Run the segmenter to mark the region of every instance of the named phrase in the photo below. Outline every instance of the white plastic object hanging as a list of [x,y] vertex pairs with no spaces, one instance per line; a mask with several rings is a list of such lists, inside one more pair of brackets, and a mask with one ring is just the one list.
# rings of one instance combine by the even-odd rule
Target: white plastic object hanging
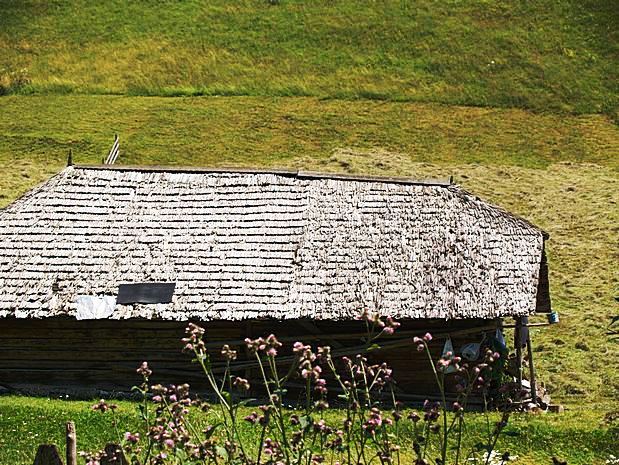
[[[450,337],[447,337],[442,353],[442,357],[451,361],[455,356],[453,345]],[[444,371],[445,374],[455,373],[457,370],[455,366],[450,364]]]
[[76,310],[77,308],[76,319],[79,320],[104,319],[113,314],[116,303],[116,298],[113,296],[105,296],[101,297],[84,295],[79,295],[76,299]]
[[474,361],[478,360],[480,354],[480,350],[481,344],[479,343],[468,343],[461,347],[461,353],[463,358],[469,361]]

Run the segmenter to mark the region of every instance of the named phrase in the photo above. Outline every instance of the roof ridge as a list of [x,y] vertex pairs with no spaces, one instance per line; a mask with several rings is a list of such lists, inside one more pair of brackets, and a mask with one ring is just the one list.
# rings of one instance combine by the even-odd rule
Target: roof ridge
[[270,169],[227,167],[206,167],[184,166],[149,165],[86,165],[72,165],[72,169],[79,169],[109,171],[130,171],[153,172],[184,173],[227,173],[250,174],[270,174],[305,179],[327,179],[362,182],[379,182],[395,184],[425,185],[445,187],[453,186],[453,177],[441,179],[417,179],[409,177],[384,176],[376,175],[358,175],[345,173],[308,171],[287,169]]

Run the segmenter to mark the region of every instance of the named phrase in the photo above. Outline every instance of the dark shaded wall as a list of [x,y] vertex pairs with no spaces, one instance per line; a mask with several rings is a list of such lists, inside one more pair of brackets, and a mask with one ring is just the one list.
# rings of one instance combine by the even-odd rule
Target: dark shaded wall
[[[0,385],[42,393],[63,391],[91,393],[96,390],[111,391],[128,391],[141,381],[134,369],[145,359],[153,370],[152,383],[189,383],[194,391],[206,389],[204,378],[190,356],[181,352],[186,322],[177,322],[150,320],[104,320],[82,321],[66,318],[41,319],[0,319]],[[374,361],[387,361],[393,368],[399,391],[414,398],[437,394],[436,385],[426,355],[417,351],[411,339],[415,335],[422,336],[427,330],[437,336],[430,346],[435,358],[439,357],[445,342],[440,336],[450,333],[456,351],[466,342],[480,342],[483,327],[487,330],[499,321],[468,319],[447,321],[437,320],[404,320],[395,335],[379,340],[379,344],[398,344],[395,348],[373,351],[367,356]],[[246,337],[258,337],[274,333],[285,342],[280,354],[285,357],[296,339],[314,345],[329,345],[335,350],[355,353],[363,343],[364,325],[359,321],[259,321],[235,322],[217,321],[201,323],[208,330],[205,339],[217,364],[221,345],[227,343],[239,351],[238,364],[246,363],[247,355],[242,340]],[[256,378],[257,370],[243,366],[236,371],[240,376]],[[458,337],[457,332],[467,333]]]

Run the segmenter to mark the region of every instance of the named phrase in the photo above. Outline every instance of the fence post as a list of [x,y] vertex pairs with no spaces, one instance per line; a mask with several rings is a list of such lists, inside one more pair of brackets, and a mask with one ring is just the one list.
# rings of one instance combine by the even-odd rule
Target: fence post
[[77,441],[75,424],[72,420],[66,423],[66,459],[67,465],[77,465]]

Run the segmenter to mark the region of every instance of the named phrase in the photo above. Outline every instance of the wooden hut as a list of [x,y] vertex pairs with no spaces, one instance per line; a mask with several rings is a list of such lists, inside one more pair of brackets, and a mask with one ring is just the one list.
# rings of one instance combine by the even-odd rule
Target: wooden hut
[[[275,332],[282,340],[329,344],[341,354],[357,350],[364,329],[356,318],[361,308],[398,318],[402,325],[398,336],[385,340],[381,356],[393,366],[401,392],[424,397],[436,390],[426,362],[410,342],[411,334],[436,333],[434,350],[440,352],[448,335],[457,351],[464,343],[479,342],[496,331],[506,317],[517,319],[550,310],[548,275],[544,250],[545,233],[530,223],[476,197],[448,181],[413,181],[408,179],[355,177],[288,171],[242,171],[116,166],[71,166],[0,212],[0,385],[16,388],[127,390],[136,382],[135,367],[147,359],[155,371],[153,381],[199,383],[201,378],[179,348],[187,320],[204,323],[210,348],[225,342],[240,345],[244,338]],[[244,360],[238,360],[238,369],[252,369]]]

